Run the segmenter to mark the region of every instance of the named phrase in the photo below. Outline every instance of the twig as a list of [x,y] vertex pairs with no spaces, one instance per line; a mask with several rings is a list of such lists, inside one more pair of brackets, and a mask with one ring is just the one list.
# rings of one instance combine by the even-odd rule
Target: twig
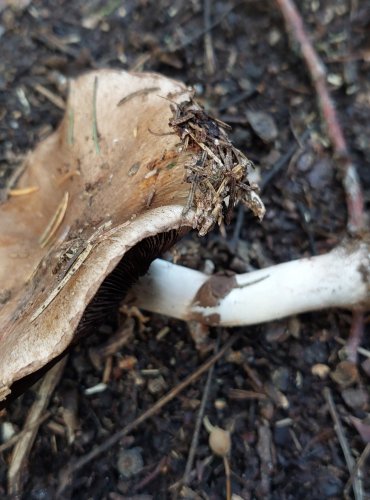
[[[362,347],[358,347],[357,350],[358,353],[368,358],[370,358],[370,351]],[[340,344],[344,346],[346,345],[346,340],[337,336],[333,338]]]
[[[295,6],[293,0],[276,0],[285,19],[288,29],[300,46],[303,58],[306,64],[318,97],[318,102],[337,161],[342,167],[342,182],[346,197],[348,217],[347,227],[349,232],[355,234],[363,232],[366,225],[363,195],[357,170],[351,159],[348,147],[332,100],[326,83],[327,79],[327,70],[314,48],[305,29],[302,18]],[[360,310],[353,320],[352,333],[348,349],[350,356],[354,352],[351,345],[360,344],[363,327],[360,324],[363,319]]]
[[229,461],[227,456],[224,456],[223,459],[225,472],[226,482],[226,500],[230,500],[232,499],[231,482],[231,471]]
[[358,459],[355,466],[352,471],[350,476],[345,486],[343,493],[344,497],[349,497],[349,491],[356,476],[366,462],[366,461],[370,454],[370,443],[367,443],[367,444],[362,453]]
[[35,426],[39,427],[42,423],[50,417],[51,413],[50,411],[47,411],[36,420],[29,425],[25,427],[18,433],[13,436],[8,440],[0,446],[0,453],[2,453],[13,446],[23,437],[25,433],[32,430]]
[[[355,468],[355,462],[352,456],[344,431],[341,422],[337,413],[332,395],[330,390],[327,386],[324,389],[324,396],[327,402],[332,419],[334,423],[334,427],[341,447],[343,452],[350,475]],[[354,476],[352,485],[355,499],[358,500],[363,500],[364,498],[362,482],[358,469]]]
[[204,0],[204,24],[205,32],[204,39],[205,57],[205,61],[206,71],[208,75],[213,75],[215,71],[215,58],[212,40],[211,25],[210,15],[211,13],[211,0]]
[[321,110],[323,119],[326,125],[328,135],[331,141],[335,154],[340,161],[343,167],[343,185],[346,195],[348,215],[348,231],[356,233],[364,229],[365,221],[362,190],[356,169],[350,158],[348,147],[338,119],[334,104],[330,96],[326,83],[327,72],[325,67],[315,50],[304,27],[302,19],[292,0],[276,0],[277,3],[285,19],[288,29],[299,44],[303,58],[306,64],[317,94],[319,106]]
[[258,439],[256,448],[260,461],[260,471],[261,493],[264,498],[270,498],[271,494],[271,476],[275,465],[274,461],[273,444],[271,429],[268,422],[265,422],[258,425]]
[[[49,402],[51,396],[60,378],[66,363],[68,357],[64,357],[48,371],[40,385],[38,393],[38,397],[32,407],[27,417],[25,427],[30,429],[19,439],[13,451],[10,465],[8,471],[8,494],[12,496],[20,494],[24,477],[24,469],[38,431],[42,419],[40,417],[45,410]],[[39,425],[34,424],[38,421]]]
[[[193,436],[189,452],[182,483],[184,485],[188,485],[190,478],[190,473],[192,469],[194,461],[195,454],[199,439],[199,435],[201,428],[203,420],[205,409],[208,399],[215,365],[214,363],[210,368],[208,374],[206,382],[204,389],[201,404],[198,413]],[[219,339],[218,340],[216,348],[216,354],[218,349]]]
[[40,84],[35,84],[33,87],[36,91],[47,99],[58,108],[64,111],[66,107],[64,100],[59,96],[55,94],[51,91],[42,85]]
[[135,492],[147,486],[151,482],[158,477],[158,476],[166,466],[169,461],[169,457],[165,456],[164,456],[150,473],[134,486],[133,487],[133,491]]
[[135,429],[146,420],[154,415],[169,402],[196,380],[224,355],[227,350],[234,344],[240,335],[234,335],[229,341],[225,343],[218,353],[214,355],[210,358],[193,373],[159,400],[151,407],[132,422],[127,425],[122,429],[114,434],[103,443],[92,450],[61,471],[59,484],[58,495],[62,493],[68,485],[72,474],[75,473],[100,455],[105,452],[117,443],[121,439]]

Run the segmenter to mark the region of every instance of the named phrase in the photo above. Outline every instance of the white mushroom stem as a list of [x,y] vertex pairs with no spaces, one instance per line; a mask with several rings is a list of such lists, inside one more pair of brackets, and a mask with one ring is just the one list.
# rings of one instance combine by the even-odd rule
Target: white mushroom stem
[[154,260],[147,275],[142,278],[133,289],[130,296],[139,308],[184,320],[194,319],[208,324],[226,326],[236,326],[257,324],[300,313],[334,307],[354,309],[358,306],[370,306],[369,282],[370,260],[370,245],[363,241],[353,241],[344,243],[328,253],[316,257],[306,258],[235,276],[208,276],[203,273],[161,260]]

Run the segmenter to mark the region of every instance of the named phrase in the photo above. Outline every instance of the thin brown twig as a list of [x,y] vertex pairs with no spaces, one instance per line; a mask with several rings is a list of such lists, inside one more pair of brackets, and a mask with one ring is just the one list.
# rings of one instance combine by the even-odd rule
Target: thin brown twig
[[319,105],[335,155],[340,162],[343,168],[343,185],[346,196],[348,215],[348,227],[349,231],[354,233],[362,231],[365,226],[364,206],[362,190],[355,165],[352,163],[346,141],[332,100],[326,83],[327,72],[323,63],[314,48],[305,29],[302,18],[292,0],[276,0],[277,3],[285,19],[288,29],[299,45],[317,94]]
[[[190,480],[190,473],[192,469],[197,446],[198,445],[200,430],[201,429],[204,415],[206,404],[208,400],[215,364],[210,367],[208,374],[206,382],[204,389],[201,404],[197,416],[195,427],[191,444],[186,465],[182,483],[184,485],[188,485]],[[218,341],[216,346],[215,353],[217,353],[219,341]]]
[[240,335],[234,335],[224,345],[219,352],[214,355],[210,358],[188,377],[171,390],[164,396],[132,422],[127,425],[122,429],[114,434],[103,443],[92,450],[61,471],[58,493],[59,496],[65,490],[69,483],[72,475],[113,446],[121,439],[135,429],[146,420],[154,415],[169,402],[172,400],[186,388],[196,380],[224,355],[227,350],[234,344]]
[[[368,358],[370,358],[370,351],[362,347],[358,347],[356,352]],[[341,338],[337,336],[334,337],[335,341],[344,346],[346,345],[346,340]]]
[[137,484],[133,487],[133,491],[136,492],[145,487],[158,477],[158,476],[166,466],[166,465],[169,461],[169,457],[165,456],[164,456],[150,473],[145,477]]
[[[354,460],[343,429],[341,422],[339,418],[331,392],[329,388],[325,386],[324,391],[324,396],[328,405],[329,411],[331,415],[332,419],[334,423],[334,428],[336,433],[350,474],[354,471],[356,465]],[[352,485],[354,496],[356,500],[363,500],[364,498],[362,480],[358,469],[354,475]]]
[[[349,151],[335,107],[327,86],[327,73],[326,68],[311,42],[304,25],[302,18],[297,9],[293,0],[275,0],[285,19],[288,30],[300,46],[302,55],[307,67],[317,94],[319,106],[338,164],[342,169],[342,183],[346,198],[348,218],[347,227],[349,233],[356,234],[363,232],[366,226],[364,207],[364,198],[357,170],[352,161]],[[363,313],[359,308],[354,314],[350,337],[347,347],[349,359],[356,359],[356,347],[361,343],[363,327]]]

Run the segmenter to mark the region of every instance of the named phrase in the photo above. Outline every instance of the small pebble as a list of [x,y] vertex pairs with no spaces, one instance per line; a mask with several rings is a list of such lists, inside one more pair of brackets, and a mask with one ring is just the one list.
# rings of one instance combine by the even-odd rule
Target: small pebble
[[4,443],[6,442],[14,436],[16,432],[14,426],[11,422],[3,422],[1,425],[1,442]]
[[311,367],[311,373],[315,376],[317,376],[322,379],[325,379],[328,375],[330,371],[330,370],[329,366],[326,365],[321,363],[317,363]]
[[221,399],[217,399],[216,401],[215,399],[214,405],[217,410],[224,410],[227,406],[227,404],[225,400]]
[[262,141],[267,143],[271,143],[277,138],[278,134],[278,130],[274,120],[272,116],[264,112],[260,111],[247,111],[247,118],[251,127],[255,133]]

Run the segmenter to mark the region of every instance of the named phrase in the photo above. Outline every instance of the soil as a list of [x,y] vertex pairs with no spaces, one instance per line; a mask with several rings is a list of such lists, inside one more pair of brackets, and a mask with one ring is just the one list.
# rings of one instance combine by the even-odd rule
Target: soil
[[[339,166],[331,151],[307,71],[295,44],[290,42],[276,2],[199,0],[81,1],[0,1],[0,192],[3,196],[24,154],[56,127],[63,114],[62,104],[67,94],[68,79],[88,70],[105,67],[158,72],[183,81],[195,88],[198,99],[212,115],[232,125],[231,139],[255,164],[267,210],[263,224],[241,209],[227,229],[199,239],[195,234],[180,242],[172,252],[180,264],[203,270],[242,272],[330,250],[346,236],[347,213]],[[213,373],[205,412],[212,424],[231,430],[231,487],[235,499],[318,499],[352,497],[352,488],[345,488],[350,475],[324,393],[329,388],[352,455],[356,461],[369,441],[369,426],[361,426],[362,436],[351,422],[369,417],[370,342],[366,323],[357,375],[348,388],[338,374],[343,356],[343,344],[350,331],[351,313],[327,310],[254,327],[203,331],[201,340],[198,326],[153,315],[132,319],[122,312],[120,332],[132,329],[130,341],[105,359],[97,355],[115,333],[108,324],[74,348],[48,409],[50,414],[40,428],[29,456],[21,499],[56,499],[61,470],[127,425],[190,374],[212,354],[216,342],[222,345],[236,332],[240,335],[229,353],[217,362]],[[162,499],[173,498],[225,499],[225,473],[222,459],[213,455],[208,445],[208,433],[202,425],[188,484],[180,490],[175,486],[182,480],[207,375],[203,376],[153,416],[73,476],[62,497],[85,499]],[[370,200],[370,37],[370,6],[367,1],[307,0],[297,2],[317,50],[328,67],[328,80],[348,143],[364,188],[366,207]],[[37,385],[11,403],[1,416],[3,434],[6,424],[19,433],[37,392]],[[7,471],[11,449],[0,454],[0,498],[7,496]],[[370,496],[370,478],[364,474],[363,489]],[[86,391],[105,381],[100,392]],[[207,45],[213,47],[214,65]]]

